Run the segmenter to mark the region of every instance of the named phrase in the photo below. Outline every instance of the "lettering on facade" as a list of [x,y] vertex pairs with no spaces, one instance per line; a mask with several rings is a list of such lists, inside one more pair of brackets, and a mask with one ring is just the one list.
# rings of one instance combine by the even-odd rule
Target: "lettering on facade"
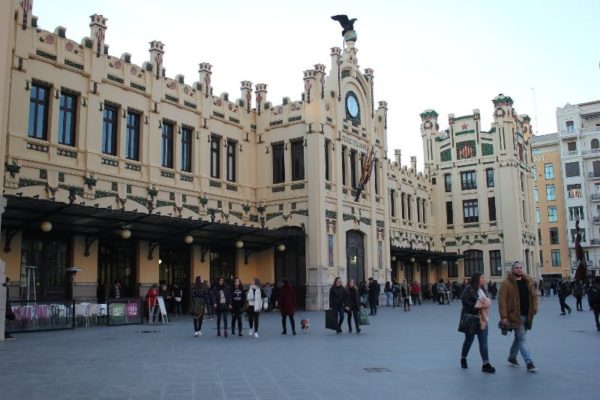
[[357,147],[363,150],[368,151],[369,151],[369,145],[365,143],[363,143],[354,138],[349,137],[341,135],[341,141],[344,143],[351,145],[349,146]]

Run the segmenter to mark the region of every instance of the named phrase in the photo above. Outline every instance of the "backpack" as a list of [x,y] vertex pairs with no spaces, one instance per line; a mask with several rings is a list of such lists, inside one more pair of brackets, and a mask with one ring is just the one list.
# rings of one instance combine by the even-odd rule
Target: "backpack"
[[600,305],[600,285],[596,284],[593,284],[588,290],[588,299],[590,304],[593,305]]

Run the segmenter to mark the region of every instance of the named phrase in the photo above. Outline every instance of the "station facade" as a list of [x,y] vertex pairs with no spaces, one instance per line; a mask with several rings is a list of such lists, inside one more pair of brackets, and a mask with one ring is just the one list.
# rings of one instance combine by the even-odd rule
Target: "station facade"
[[252,277],[274,283],[287,276],[297,288],[300,306],[313,310],[328,308],[328,289],[337,275],[344,280],[419,281],[426,286],[440,279],[461,280],[476,270],[499,281],[505,266],[515,259],[523,260],[530,274],[537,275],[538,255],[532,196],[530,118],[516,114],[511,97],[502,95],[493,99],[494,123],[489,131],[482,131],[478,109],[470,116],[448,116],[448,129],[440,130],[437,112],[429,109],[420,115],[426,170],[417,172],[416,157],[404,166],[398,149],[393,160],[387,159],[387,102],[374,100],[375,76],[373,69],[359,70],[355,31],[345,34],[344,48],[332,47],[329,68],[320,63],[304,71],[302,98],[275,103],[269,98],[267,84],[241,81],[239,95],[214,94],[211,64],[199,63],[198,81],[189,84],[183,76],[168,77],[162,61],[166,46],[159,41],[151,41],[148,60],[140,66],[130,63],[130,55],[112,56],[104,40],[108,19],[98,14],[91,16],[90,35],[77,42],[67,37],[64,26],[49,32],[39,27],[30,2],[11,3],[7,64],[0,67],[7,78],[8,104],[2,127],[4,211],[0,254],[13,285],[12,295],[21,297],[33,278],[37,299],[71,298],[94,301],[105,295],[115,280],[122,280],[127,296],[143,296],[150,285],[161,280],[190,286],[197,274],[210,279],[239,277],[247,284]]

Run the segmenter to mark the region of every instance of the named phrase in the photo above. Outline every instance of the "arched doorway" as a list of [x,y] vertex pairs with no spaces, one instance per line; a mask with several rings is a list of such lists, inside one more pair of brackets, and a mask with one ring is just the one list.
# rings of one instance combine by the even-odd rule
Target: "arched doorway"
[[346,232],[346,247],[347,269],[347,274],[346,281],[353,279],[358,283],[365,280],[364,257],[364,235],[359,231],[351,230]]
[[296,297],[296,302],[297,308],[305,309],[306,299],[306,268],[305,245],[305,237],[303,236],[289,242],[285,243],[285,249],[283,252],[275,248],[275,281],[274,285],[277,287],[280,285],[283,278],[287,278],[295,289]]

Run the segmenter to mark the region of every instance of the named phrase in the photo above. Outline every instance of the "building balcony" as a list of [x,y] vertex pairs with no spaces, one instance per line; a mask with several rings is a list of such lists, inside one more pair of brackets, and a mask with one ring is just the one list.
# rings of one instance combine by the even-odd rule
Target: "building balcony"
[[600,239],[591,239],[590,241],[590,245],[597,246],[595,245],[600,245]]
[[568,193],[568,198],[571,199],[577,199],[582,198],[582,193],[581,189],[570,189]]
[[589,178],[592,179],[600,179],[600,172],[596,171],[594,172],[589,172]]
[[593,219],[593,223],[596,224],[600,224],[600,216],[594,216]]
[[600,201],[600,193],[593,193],[595,194],[591,194],[591,200],[594,201]]
[[574,129],[571,129],[567,130],[561,130],[559,133],[560,137],[564,138],[568,138],[577,136],[579,134],[579,130]]
[[582,153],[583,157],[587,159],[588,158],[600,157],[600,149],[593,149],[589,150],[583,150]]
[[568,151],[562,152],[562,157],[570,157],[579,156],[580,154],[581,153],[577,150],[572,150],[574,151]]

